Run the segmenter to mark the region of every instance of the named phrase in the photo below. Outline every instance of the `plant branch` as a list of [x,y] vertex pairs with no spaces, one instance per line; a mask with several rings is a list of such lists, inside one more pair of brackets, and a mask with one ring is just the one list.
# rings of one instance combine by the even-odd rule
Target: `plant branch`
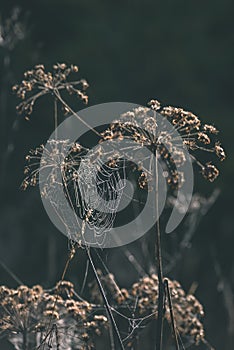
[[91,266],[93,270],[95,277],[96,280],[101,294],[105,305],[108,316],[108,317],[110,320],[114,331],[117,337],[121,350],[124,350],[124,347],[119,331],[116,323],[110,306],[108,301],[103,287],[100,280],[97,272],[91,255],[90,250],[87,246],[85,246],[86,248],[87,255]]
[[157,320],[156,343],[156,350],[162,350],[163,329],[164,297],[164,285],[163,281],[162,258],[161,248],[160,225],[159,219],[158,196],[159,185],[158,178],[158,162],[157,155],[158,157],[157,150],[156,149],[155,160],[156,194],[156,220],[157,218],[156,227],[156,245],[155,249],[156,259],[157,270],[158,280],[158,316]]
[[174,317],[173,308],[171,297],[170,290],[167,277],[166,279],[165,277],[164,282],[165,288],[165,292],[167,296],[169,306],[170,314],[172,329],[175,340],[176,350],[177,350],[181,349],[179,347],[177,334],[175,321]]

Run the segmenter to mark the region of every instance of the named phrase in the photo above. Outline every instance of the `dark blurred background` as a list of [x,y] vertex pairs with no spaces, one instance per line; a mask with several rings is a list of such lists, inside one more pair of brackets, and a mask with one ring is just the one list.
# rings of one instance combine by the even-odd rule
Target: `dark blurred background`
[[[181,106],[200,115],[205,122],[214,123],[220,131],[220,138],[228,155],[227,161],[219,165],[221,175],[215,183],[209,185],[197,174],[196,190],[208,198],[215,189],[220,189],[220,194],[214,204],[199,223],[191,245],[187,248],[181,264],[170,271],[170,277],[178,279],[187,291],[195,281],[197,285],[196,295],[205,308],[205,325],[207,338],[216,349],[233,349],[234,343],[234,244],[233,185],[234,169],[233,160],[234,150],[233,146],[234,128],[233,109],[234,53],[233,0],[214,1],[137,1],[94,1],[74,0],[2,1],[0,6],[1,26],[16,6],[20,9],[19,20],[22,23],[17,40],[10,45],[0,41],[0,127],[1,163],[0,184],[1,188],[0,235],[0,283],[14,287],[18,285],[4,267],[8,267],[27,285],[41,283],[51,287],[60,276],[67,257],[67,240],[61,233],[57,232],[44,211],[38,189],[32,189],[26,192],[19,190],[23,177],[24,158],[28,151],[46,140],[52,131],[53,123],[51,116],[52,107],[46,99],[37,106],[29,122],[16,115],[15,108],[17,102],[11,91],[11,86],[22,79],[23,73],[37,63],[44,63],[49,70],[54,62],[76,63],[80,68],[80,75],[88,80],[90,87],[88,91],[90,105],[104,102],[123,101],[145,105],[149,99],[156,98],[166,105]],[[128,286],[138,278],[134,272],[126,274],[126,262],[124,257],[117,258],[119,253],[114,249],[106,253],[110,268],[115,270],[120,284]],[[79,286],[85,270],[85,256],[81,251],[72,263],[67,275]],[[77,110],[83,107],[79,101],[76,106]]]

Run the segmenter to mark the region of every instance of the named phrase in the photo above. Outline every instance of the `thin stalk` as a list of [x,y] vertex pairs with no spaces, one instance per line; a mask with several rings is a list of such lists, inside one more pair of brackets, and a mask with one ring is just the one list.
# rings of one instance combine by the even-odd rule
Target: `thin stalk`
[[28,350],[28,342],[27,331],[25,328],[23,331],[23,339],[22,350]]
[[170,288],[169,287],[168,280],[166,277],[164,280],[165,290],[168,300],[170,314],[172,329],[175,340],[176,350],[179,350],[180,348],[179,346],[177,334],[176,327],[175,318],[174,320],[173,306],[171,298]]
[[105,305],[108,316],[108,317],[110,320],[114,331],[117,337],[119,345],[121,350],[124,350],[124,347],[119,331],[112,312],[111,307],[105,294],[105,292],[100,280],[97,272],[91,255],[90,250],[87,246],[85,246],[86,248],[87,255],[94,273],[95,277],[96,280],[101,294]]
[[58,136],[57,132],[58,122],[58,105],[57,98],[55,98],[54,101],[54,120],[55,136],[55,140],[57,140]]
[[9,267],[8,268],[2,260],[0,260],[0,266],[2,266],[2,267],[12,278],[14,280],[20,285],[24,285],[24,283],[12,272],[14,271],[11,271]]
[[73,110],[63,99],[60,94],[57,88],[54,92],[55,94],[55,95],[60,102],[61,102],[63,106],[67,108],[73,115],[75,115],[78,120],[82,123],[90,130],[96,134],[96,135],[100,137],[100,133],[98,132],[91,126],[82,118],[75,112]]
[[109,317],[109,316],[108,314],[108,319],[110,324],[109,328],[110,344],[111,350],[115,350],[115,345],[113,332],[113,328],[111,320]]
[[156,343],[156,350],[161,350],[162,348],[163,330],[163,317],[164,311],[163,313],[164,305],[164,285],[163,280],[162,259],[161,246],[160,225],[159,218],[158,195],[159,190],[158,171],[158,166],[157,151],[156,149],[155,160],[155,174],[156,180],[155,178],[156,184],[156,216],[157,220],[156,225],[156,245],[155,249],[156,259],[157,270],[158,280],[158,316],[157,320]]

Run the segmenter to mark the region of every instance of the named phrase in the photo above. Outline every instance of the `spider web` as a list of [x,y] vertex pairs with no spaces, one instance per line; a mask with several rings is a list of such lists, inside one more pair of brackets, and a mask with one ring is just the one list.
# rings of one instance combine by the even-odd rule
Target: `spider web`
[[75,208],[77,208],[77,212],[79,217],[87,221],[89,228],[93,229],[95,235],[100,237],[111,229],[113,226],[116,215],[123,193],[126,184],[125,169],[125,161],[114,161],[114,167],[112,167],[98,159],[94,162],[88,157],[81,162],[79,169],[79,175],[76,180],[72,182],[73,192],[75,199]]
[[[40,170],[40,180],[42,191],[52,207],[57,217],[64,225],[69,239],[76,241],[85,239],[85,243],[100,244],[104,242],[107,232],[112,229],[126,183],[125,161],[117,156],[113,151],[106,153],[101,147],[89,150],[77,144],[76,145],[70,144],[68,140],[52,140],[46,147],[43,153],[44,158]],[[89,229],[89,235],[88,239],[84,238],[83,225],[84,221]],[[104,156],[99,156],[102,151]],[[73,209],[68,211],[68,206]]]

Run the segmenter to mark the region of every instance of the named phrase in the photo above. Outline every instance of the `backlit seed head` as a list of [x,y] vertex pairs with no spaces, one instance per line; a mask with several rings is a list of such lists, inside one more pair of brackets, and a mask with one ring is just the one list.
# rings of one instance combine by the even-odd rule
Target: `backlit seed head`
[[[16,108],[18,113],[23,115],[27,121],[29,119],[31,114],[32,114],[35,102],[43,95],[50,94],[59,101],[61,102],[60,96],[60,91],[64,90],[69,92],[69,94],[74,94],[86,104],[88,103],[88,97],[85,91],[89,86],[86,80],[82,79],[77,81],[70,81],[69,78],[71,73],[77,73],[79,68],[75,65],[68,66],[64,63],[58,63],[53,66],[53,72],[47,72],[43,64],[36,65],[33,69],[28,71],[24,73],[24,80],[19,84],[17,84],[12,87],[13,92],[16,93],[17,97],[23,100]],[[68,112],[65,104],[63,104],[66,113]]]
[[218,134],[219,131],[212,125],[205,124],[203,128],[204,131],[207,132],[211,133],[212,134]]
[[210,139],[207,134],[206,134],[203,132],[199,132],[198,135],[198,140],[203,143],[206,144],[210,144]]
[[221,161],[225,160],[226,156],[224,149],[222,148],[220,142],[216,142],[215,145],[215,152],[218,157]]
[[159,101],[157,100],[152,99],[152,100],[149,101],[148,104],[151,108],[152,109],[156,111],[160,109],[161,107],[161,105]]
[[202,168],[201,172],[204,178],[211,182],[212,182],[217,178],[219,174],[219,170],[215,167],[216,166],[210,163],[208,163]]

